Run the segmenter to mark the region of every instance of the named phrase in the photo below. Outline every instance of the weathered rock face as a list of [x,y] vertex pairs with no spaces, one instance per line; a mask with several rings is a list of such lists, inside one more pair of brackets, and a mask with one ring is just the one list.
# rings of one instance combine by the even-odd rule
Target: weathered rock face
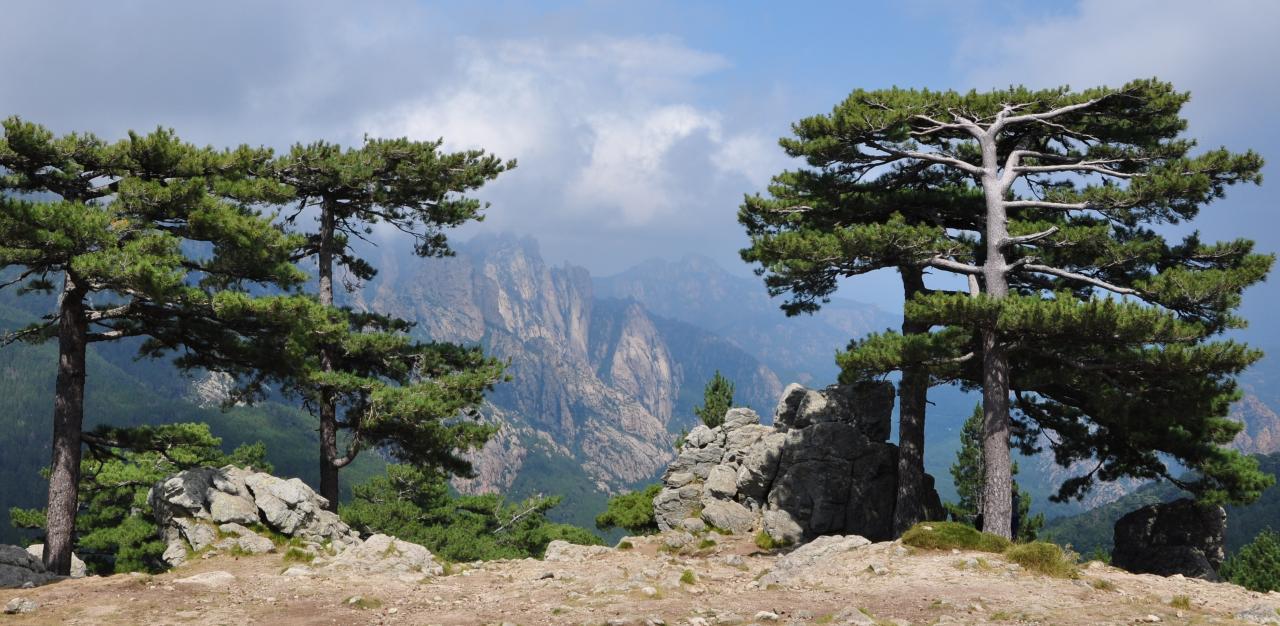
[[1214,581],[1221,580],[1217,572],[1224,559],[1225,511],[1219,506],[1204,505],[1185,498],[1177,501],[1147,506],[1127,514],[1115,523],[1112,564],[1135,573],[1148,573],[1166,576],[1177,574]]
[[316,544],[327,544],[341,549],[359,542],[359,536],[339,519],[337,515],[326,510],[327,501],[297,478],[286,480],[271,475],[230,466],[219,468],[196,468],[182,472],[156,484],[147,497],[167,546],[163,559],[172,566],[185,561],[188,550],[199,551],[211,546],[227,549],[237,546],[243,551],[254,553],[269,551],[274,547],[269,540],[246,528],[242,524],[261,524],[282,534]]
[[[686,518],[699,516],[707,523],[739,533],[762,528],[777,541],[799,543],[824,535],[859,535],[874,540],[891,539],[897,480],[896,471],[897,447],[887,442],[894,397],[891,384],[879,383],[857,386],[835,386],[819,391],[793,384],[785,389],[775,411],[774,426],[760,425],[758,415],[748,409],[730,409],[720,427],[699,426],[689,433],[679,455],[663,477],[664,487],[654,501],[656,519],[663,530],[680,527]],[[941,519],[944,513],[929,476],[927,510],[930,518]]]
[[46,571],[40,559],[33,556],[21,547],[9,545],[0,545],[0,588],[20,588],[36,586],[55,580],[57,576]]
[[[298,479],[283,479],[264,473],[227,466],[220,468],[197,468],[181,472],[155,485],[148,496],[167,548],[162,558],[173,567],[184,562],[189,552],[198,552],[209,548],[259,554],[276,551],[275,542],[249,527],[266,527],[277,533],[301,540],[296,547],[313,555],[312,567],[291,568],[290,576],[392,574],[410,581],[442,574],[444,570],[426,547],[376,533],[364,540],[335,514],[325,510],[326,500]],[[192,577],[189,584],[208,584],[206,578]]]
[[520,477],[534,485],[547,478],[537,469],[540,459],[569,460],[601,491],[612,491],[650,479],[674,458],[670,443],[679,419],[691,411],[677,404],[689,385],[701,389],[717,367],[738,382],[747,402],[770,403],[782,387],[774,374],[728,340],[678,322],[658,318],[634,301],[596,297],[588,271],[573,266],[551,267],[543,261],[533,240],[482,237],[458,246],[458,256],[426,263],[389,258],[378,264],[383,270],[352,303],[418,322],[418,330],[432,339],[482,345],[486,352],[509,362],[510,379],[487,395],[486,417],[503,425],[501,434],[472,457],[478,477],[454,484],[466,492],[505,491]]

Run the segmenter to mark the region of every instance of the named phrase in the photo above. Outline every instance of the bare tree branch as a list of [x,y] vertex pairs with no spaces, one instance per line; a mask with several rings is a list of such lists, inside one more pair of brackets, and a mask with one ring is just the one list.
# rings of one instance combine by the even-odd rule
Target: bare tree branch
[[1059,229],[1056,225],[1046,230],[1033,234],[1010,237],[1006,238],[1000,244],[1002,248],[1030,243],[1041,240],[1059,232]]
[[1120,286],[1089,276],[1049,266],[1028,263],[1022,265],[1022,270],[1046,274],[1091,285],[1120,295],[1143,295],[1141,291],[1134,289]]

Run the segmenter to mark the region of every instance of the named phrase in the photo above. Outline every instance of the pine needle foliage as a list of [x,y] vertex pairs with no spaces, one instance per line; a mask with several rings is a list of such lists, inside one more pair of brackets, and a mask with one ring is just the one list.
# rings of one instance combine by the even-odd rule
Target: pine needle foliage
[[[1248,501],[1266,482],[1245,458],[1221,447],[1235,434],[1222,418],[1235,392],[1233,377],[1260,354],[1217,337],[1244,324],[1235,312],[1244,289],[1264,279],[1275,259],[1255,252],[1251,241],[1202,242],[1196,233],[1170,243],[1155,227],[1189,222],[1233,185],[1260,183],[1261,156],[1216,149],[1196,153],[1180,111],[1190,96],[1157,79],[1137,79],[1117,88],[1031,90],[1022,87],[964,92],[911,89],[855,90],[829,113],[800,120],[781,146],[811,169],[776,177],[770,199],[748,199],[739,215],[754,240],[744,259],[760,262],[774,293],[792,292],[791,310],[812,310],[842,277],[887,266],[953,273],[970,281],[967,292],[921,288],[908,301],[904,318],[941,332],[884,332],[859,340],[838,358],[847,378],[859,378],[924,364],[936,380],[954,380],[984,390],[985,500],[1003,499],[1011,484],[1010,444],[1032,449],[1047,442],[1060,463],[1094,461],[1096,468],[1063,484],[1059,498],[1080,497],[1095,481],[1127,476],[1168,478],[1161,453],[1201,472],[1201,482],[1186,486],[1208,501]],[[1006,535],[1012,512],[1008,504],[994,505],[986,518],[994,532]],[[793,202],[793,188],[817,189],[816,202]],[[1167,365],[1191,362],[1198,376],[1177,376]],[[1158,413],[1172,404],[1181,408],[1170,415]]]
[[[155,573],[167,569],[161,558],[166,546],[161,539],[147,498],[150,490],[156,483],[188,468],[233,465],[269,472],[273,469],[265,459],[265,447],[260,443],[243,445],[228,454],[223,451],[221,440],[211,434],[207,425],[200,423],[178,423],[168,425],[127,428],[100,427],[84,436],[89,445],[87,457],[82,461],[75,545],[75,553],[84,560],[92,573],[105,574],[139,571]],[[14,509],[10,511],[14,526],[21,528],[45,530],[44,511]]]
[[110,143],[91,134],[57,135],[40,126],[13,116],[0,123],[0,268],[14,268],[17,277],[3,285],[22,293],[59,291],[56,307],[39,321],[3,337],[0,346],[18,340],[36,343],[58,338],[59,368],[53,401],[54,436],[50,472],[46,566],[66,575],[75,523],[84,399],[85,354],[88,344],[144,336],[141,354],[154,356],[179,350],[199,352],[224,339],[213,303],[223,294],[266,288],[290,288],[305,279],[290,257],[301,241],[280,231],[256,207],[288,197],[279,185],[257,175],[270,160],[270,151],[243,146],[229,150],[195,147],[163,128]]
[[717,370],[704,389],[704,400],[701,406],[694,407],[694,412],[708,428],[714,428],[723,424],[727,412],[733,405],[735,388],[734,383],[725,377]]
[[341,507],[341,516],[345,522],[362,532],[381,532],[425,546],[435,554],[453,562],[500,559],[540,558],[550,542],[557,539],[584,545],[601,545],[601,539],[585,529],[549,521],[546,513],[560,503],[560,497],[532,497],[519,502],[508,502],[499,494],[453,495],[444,476],[407,465],[389,465],[385,475],[353,488],[353,500]]

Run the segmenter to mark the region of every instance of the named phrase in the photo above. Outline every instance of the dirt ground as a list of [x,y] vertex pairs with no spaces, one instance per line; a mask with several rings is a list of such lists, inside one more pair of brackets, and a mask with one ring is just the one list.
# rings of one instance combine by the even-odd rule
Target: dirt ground
[[[278,553],[252,557],[216,556],[156,576],[126,575],[69,580],[29,590],[0,590],[0,605],[17,596],[35,601],[39,608],[27,615],[0,615],[1,625],[273,624],[670,624],[1051,624],[1074,625],[1153,623],[1184,624],[1240,624],[1233,615],[1251,608],[1261,614],[1280,606],[1280,595],[1254,593],[1229,584],[1131,574],[1096,563],[1084,567],[1078,580],[1050,578],[1022,571],[993,554],[908,549],[896,543],[874,544],[828,557],[777,584],[761,582],[780,557],[759,551],[747,537],[714,537],[717,544],[686,555],[665,553],[658,538],[633,539],[634,548],[611,550],[558,562],[531,560],[452,565],[445,576],[415,580],[408,576],[341,574],[285,577],[286,564]],[[181,579],[219,570],[235,577],[211,586],[182,583]]]

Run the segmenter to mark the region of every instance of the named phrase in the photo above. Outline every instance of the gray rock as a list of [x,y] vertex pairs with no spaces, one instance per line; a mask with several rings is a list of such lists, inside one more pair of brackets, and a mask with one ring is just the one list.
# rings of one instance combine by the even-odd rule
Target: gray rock
[[685,531],[694,534],[699,534],[704,532],[708,529],[706,524],[702,519],[690,517],[681,521],[680,528]]
[[767,495],[777,473],[787,436],[785,433],[776,432],[766,435],[751,446],[737,471],[736,480],[736,491],[745,498],[761,503],[767,499]]
[[724,418],[724,422],[721,427],[726,433],[748,426],[755,425],[759,425],[760,421],[759,415],[749,408],[731,408],[727,412]]
[[849,551],[870,545],[870,541],[862,536],[852,535],[848,536],[822,536],[792,551],[777,561],[774,566],[760,581],[761,585],[776,584],[784,584],[799,574],[814,569],[819,563]]
[[704,484],[702,496],[704,500],[715,499],[732,500],[737,493],[737,473],[728,465],[717,465],[710,472]]
[[655,497],[654,504],[655,518],[660,529],[664,531],[678,526],[679,522],[691,516],[701,503],[701,485],[696,483],[690,483],[676,489],[665,488]]
[[591,557],[611,552],[610,548],[603,546],[591,546],[575,544],[561,540],[556,540],[549,543],[544,554],[544,560],[556,562],[581,562]]
[[181,537],[186,540],[193,550],[198,552],[210,546],[217,541],[218,537],[215,529],[202,520],[190,518],[174,518],[173,522]]
[[738,533],[749,531],[755,526],[756,516],[748,509],[738,502],[719,500],[711,500],[704,503],[702,518],[709,524],[715,527]]
[[370,573],[418,573],[431,576],[443,575],[443,568],[425,547],[381,534],[375,534],[361,543],[353,545],[340,552],[326,568],[352,570]]
[[[801,543],[823,535],[861,535],[877,541],[893,538],[892,520],[897,484],[897,448],[887,441],[894,400],[893,386],[884,382],[811,390],[796,384],[786,388],[776,408],[772,427],[758,424],[758,415],[746,409],[729,409],[724,423],[716,428],[696,427],[663,477],[663,486],[653,504],[660,530],[679,528],[682,521],[699,509],[707,522],[737,532],[759,527],[781,542]],[[922,506],[931,518],[942,518],[944,514],[930,476],[926,475]]]
[[257,507],[252,500],[240,495],[235,495],[216,490],[210,493],[208,505],[210,516],[215,523],[237,523],[242,524],[259,522],[259,516]]
[[1218,582],[1220,578],[1217,572],[1224,559],[1225,510],[1218,506],[1204,505],[1185,498],[1176,501],[1143,507],[1124,516],[1115,523],[1112,565],[1137,573],[1148,573],[1166,576],[1177,574]]
[[4,614],[26,614],[34,612],[38,608],[38,604],[31,600],[23,597],[16,597],[7,602],[3,610]]
[[[87,574],[87,565],[78,556],[72,553],[71,557],[72,563],[70,573],[70,578],[84,578]],[[36,559],[42,562],[43,556],[44,544],[34,544],[27,547],[26,551]]]
[[680,549],[694,542],[696,538],[690,533],[683,531],[673,532],[665,533],[662,539],[664,546],[674,549]]
[[1239,620],[1257,624],[1280,624],[1280,613],[1275,606],[1263,605],[1256,605],[1235,613],[1234,617]]
[[301,481],[295,478],[286,480],[266,474],[258,473],[245,477],[245,482],[254,496],[254,502],[268,525],[286,535],[294,535],[304,528],[317,511],[321,510],[327,505],[327,501],[315,494]]
[[834,616],[834,622],[841,624],[863,626],[875,626],[879,623],[875,619],[867,615],[857,608],[847,608]]
[[[331,544],[341,549],[359,542],[359,537],[333,513],[323,509],[328,503],[298,479],[285,479],[232,466],[220,468],[195,468],[172,476],[154,486],[148,497],[166,545],[163,560],[173,567],[186,561],[188,550],[199,551],[215,544],[226,550],[236,546],[254,555],[275,550],[272,542],[247,528],[242,524],[263,524],[284,534],[317,544]],[[220,540],[214,524],[222,532],[237,537],[234,541]]]
[[284,571],[281,575],[288,577],[309,577],[314,575],[316,572],[309,567],[304,565],[293,565]]
[[235,581],[236,577],[231,573],[224,571],[210,571],[179,579],[173,581],[174,585],[182,586],[199,587],[212,590],[222,590],[227,588]]
[[41,585],[56,579],[55,575],[47,573],[40,559],[33,556],[21,547],[9,545],[0,545],[0,588],[21,588]]

